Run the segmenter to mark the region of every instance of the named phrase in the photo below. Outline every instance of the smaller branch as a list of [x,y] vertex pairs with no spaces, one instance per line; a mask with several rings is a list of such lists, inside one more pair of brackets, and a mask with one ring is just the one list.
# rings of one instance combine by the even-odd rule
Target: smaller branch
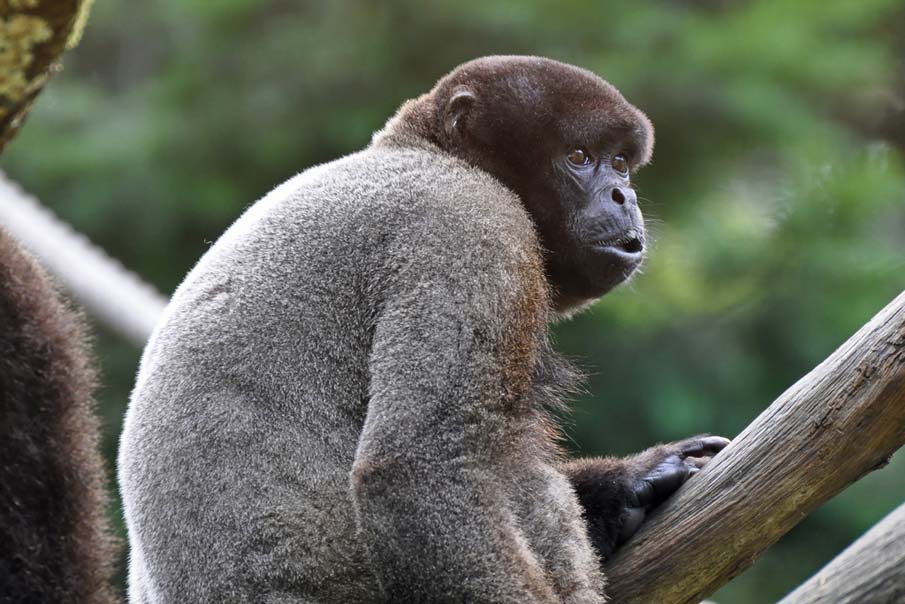
[[808,580],[781,600],[778,604],[890,604],[905,602],[905,503],[893,511]]
[[167,299],[150,286],[60,220],[34,198],[25,193],[0,172],[0,224],[19,240],[90,314],[140,348],[144,345],[163,312]]

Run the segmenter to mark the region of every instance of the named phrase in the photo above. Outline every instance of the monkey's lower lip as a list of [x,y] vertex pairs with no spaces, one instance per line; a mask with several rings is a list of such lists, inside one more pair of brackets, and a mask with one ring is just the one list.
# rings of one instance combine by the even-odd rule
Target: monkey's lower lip
[[620,252],[626,255],[640,256],[644,249],[644,243],[640,238],[634,235],[625,235],[605,240],[597,240],[592,243],[593,247],[599,249],[603,249]]

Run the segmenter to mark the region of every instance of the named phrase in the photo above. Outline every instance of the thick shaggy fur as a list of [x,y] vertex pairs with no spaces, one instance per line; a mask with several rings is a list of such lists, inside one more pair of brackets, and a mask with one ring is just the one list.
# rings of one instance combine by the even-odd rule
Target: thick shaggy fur
[[[541,603],[602,604],[605,585],[599,559],[614,548],[635,481],[663,460],[664,452],[643,463],[601,459],[563,465],[548,412],[572,382],[572,371],[547,345],[547,323],[624,280],[631,265],[610,266],[580,247],[568,224],[577,211],[555,194],[578,182],[548,177],[543,153],[565,154],[574,137],[600,153],[626,151],[636,168],[650,157],[650,124],[613,87],[587,71],[540,58],[498,57],[468,63],[440,81],[434,91],[405,105],[367,149],[293,177],[249,209],[204,256],[179,288],[145,351],[122,437],[119,472],[131,547],[130,600],[137,604],[224,602],[319,603]],[[603,227],[639,228],[640,213],[634,203],[599,207]]]
[[4,604],[100,604],[112,601],[109,582],[113,549],[105,515],[105,478],[98,450],[98,424],[93,413],[94,372],[89,357],[82,320],[63,301],[43,270],[0,228],[0,601]]
[[384,144],[302,174],[275,190],[231,227],[181,285],[145,353],[122,439],[120,475],[131,543],[130,591],[132,602],[410,602],[451,601],[488,602],[599,601],[602,579],[581,519],[581,511],[565,477],[556,471],[553,449],[539,419],[545,415],[532,395],[532,378],[541,346],[547,299],[538,245],[529,219],[514,196],[486,174],[424,143],[413,139],[403,144]]

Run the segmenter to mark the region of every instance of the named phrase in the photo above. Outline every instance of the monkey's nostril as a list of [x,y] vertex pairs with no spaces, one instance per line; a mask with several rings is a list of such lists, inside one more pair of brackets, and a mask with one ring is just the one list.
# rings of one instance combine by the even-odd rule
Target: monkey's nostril
[[612,200],[616,203],[621,205],[625,203],[626,200],[624,195],[620,188],[614,188],[611,194]]
[[642,252],[644,248],[644,244],[640,239],[636,237],[621,246],[623,250],[629,253],[638,253]]

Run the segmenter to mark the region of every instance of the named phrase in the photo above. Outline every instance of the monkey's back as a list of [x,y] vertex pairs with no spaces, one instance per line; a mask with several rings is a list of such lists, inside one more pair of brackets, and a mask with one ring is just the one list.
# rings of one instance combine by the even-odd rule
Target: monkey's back
[[130,596],[135,602],[252,601],[298,601],[300,594],[315,602],[373,601],[376,594],[363,547],[357,541],[348,479],[368,403],[370,338],[381,309],[382,287],[425,253],[417,241],[426,227],[444,230],[448,258],[475,255],[477,246],[522,247],[533,254],[534,230],[515,197],[489,176],[437,151],[386,147],[368,150],[307,171],[283,184],[247,211],[201,259],[178,289],[144,354],[123,432],[119,469],[131,547]]

